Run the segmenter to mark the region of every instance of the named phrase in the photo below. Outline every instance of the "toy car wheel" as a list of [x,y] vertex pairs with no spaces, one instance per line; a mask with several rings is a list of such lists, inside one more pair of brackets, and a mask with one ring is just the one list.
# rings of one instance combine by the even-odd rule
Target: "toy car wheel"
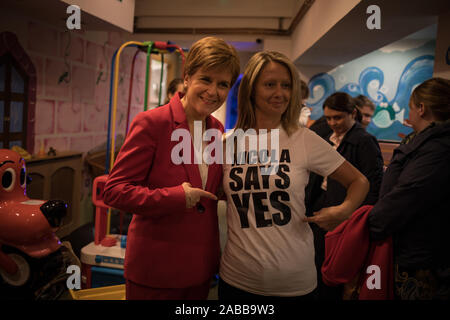
[[30,266],[27,260],[22,256],[15,253],[11,253],[7,255],[16,263],[18,267],[18,271],[13,276],[4,271],[0,269],[0,274],[4,281],[10,285],[16,287],[22,286],[29,280],[30,276]]
[[51,280],[55,273],[59,271],[58,266],[61,260],[59,250],[45,257],[38,259],[30,257],[14,248],[5,246],[1,249],[18,264],[21,276],[17,275],[12,276],[1,272],[0,281],[0,300],[4,299],[8,299],[17,300],[15,299],[35,300],[37,290],[42,287]]
[[63,246],[56,251],[43,258],[33,258],[26,255],[15,248],[3,246],[2,251],[10,256],[19,266],[19,273],[23,273],[22,277],[15,276],[21,280],[5,276],[5,272],[0,272],[0,302],[4,299],[9,300],[57,300],[67,289],[66,280],[68,276],[66,271],[68,266],[78,262],[71,259],[70,251]]

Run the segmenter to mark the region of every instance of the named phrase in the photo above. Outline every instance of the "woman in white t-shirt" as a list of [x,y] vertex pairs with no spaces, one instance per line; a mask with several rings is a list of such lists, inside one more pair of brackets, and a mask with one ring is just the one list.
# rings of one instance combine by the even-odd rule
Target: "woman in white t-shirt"
[[[307,222],[312,222],[327,230],[331,230],[349,217],[365,198],[369,188],[368,180],[324,140],[308,129],[299,126],[299,91],[292,88],[299,88],[299,77],[295,66],[281,53],[264,51],[255,54],[248,63],[240,85],[238,101],[238,119],[234,131],[229,133],[225,139],[225,144],[233,147],[226,149],[223,186],[227,200],[227,216],[228,234],[227,241],[221,260],[219,290],[219,299],[260,299],[266,297],[305,298],[310,300],[317,285],[314,255],[313,235]],[[347,196],[341,205],[321,209],[314,217],[305,217],[304,194],[310,171],[335,179],[347,187]],[[244,139],[239,136],[244,131]]]

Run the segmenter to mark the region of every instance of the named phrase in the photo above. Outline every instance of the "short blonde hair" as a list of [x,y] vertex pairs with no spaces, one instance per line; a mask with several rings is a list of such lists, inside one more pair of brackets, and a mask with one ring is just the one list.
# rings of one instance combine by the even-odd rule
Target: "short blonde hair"
[[240,128],[244,130],[256,127],[256,119],[254,101],[255,84],[263,68],[270,62],[275,62],[280,64],[287,68],[290,74],[291,80],[291,97],[287,108],[281,118],[281,123],[284,129],[289,135],[299,128],[298,120],[300,113],[300,93],[298,89],[300,86],[300,81],[297,69],[289,59],[284,55],[278,52],[272,51],[264,51],[257,53],[251,57],[247,65],[243,76],[240,85],[238,97],[238,119],[235,128]]
[[217,68],[223,68],[229,70],[232,76],[231,86],[233,85],[240,73],[240,64],[238,55],[236,49],[232,46],[228,44],[222,39],[215,37],[206,37],[199,40],[193,44],[187,55],[184,68],[184,76],[191,76],[199,70],[203,68],[207,70]]

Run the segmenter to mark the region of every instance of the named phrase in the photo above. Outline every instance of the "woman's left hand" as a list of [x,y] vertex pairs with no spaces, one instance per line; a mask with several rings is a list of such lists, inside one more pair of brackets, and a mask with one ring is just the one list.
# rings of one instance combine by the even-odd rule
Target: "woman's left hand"
[[345,212],[341,206],[333,206],[324,208],[317,212],[314,212],[314,217],[304,217],[303,221],[317,224],[318,226],[327,231],[332,231],[340,224],[347,219],[349,215]]

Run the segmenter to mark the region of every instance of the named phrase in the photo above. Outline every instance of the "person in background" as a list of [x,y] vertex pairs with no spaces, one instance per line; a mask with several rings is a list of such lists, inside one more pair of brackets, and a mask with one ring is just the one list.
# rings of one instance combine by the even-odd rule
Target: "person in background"
[[[300,99],[298,71],[291,61],[281,53],[263,50],[250,58],[241,81],[238,102],[238,117],[235,130],[241,129],[251,135],[251,130],[262,139],[272,136],[272,130],[279,130],[279,141],[267,141],[267,145],[279,142],[279,168],[270,175],[263,175],[261,168],[265,160],[259,159],[233,162],[223,164],[224,174],[223,187],[227,201],[227,215],[228,237],[221,260],[219,287],[219,300],[242,299],[252,300],[265,299],[276,300],[280,299],[313,300],[317,283],[314,255],[313,235],[308,222],[313,222],[328,230],[333,229],[352,214],[365,198],[369,187],[368,180],[325,141],[307,128],[298,125]],[[305,217],[304,192],[310,171],[332,177],[347,188],[347,196],[342,203],[322,210],[309,218]],[[231,131],[225,138],[225,142],[237,143]]]
[[363,95],[359,95],[355,98],[354,99],[357,107],[362,115],[361,124],[364,129],[367,129],[367,127],[370,123],[374,114],[375,110],[375,106],[373,102],[370,99]]
[[[206,37],[193,44],[186,58],[183,81],[186,93],[179,92],[173,96],[169,103],[159,108],[139,113],[135,118],[106,183],[104,191],[104,202],[110,206],[133,214],[128,234],[124,267],[127,299],[170,299],[178,300],[207,298],[212,277],[218,272],[220,252],[216,194],[222,180],[222,165],[216,163],[208,165],[203,161],[194,163],[195,153],[191,152],[189,158],[179,164],[174,160],[172,150],[181,142],[172,140],[172,133],[179,129],[193,136],[195,120],[202,128],[202,132],[211,128],[223,131],[223,125],[210,114],[223,104],[231,87],[239,74],[239,60],[236,50],[221,39],[214,37]],[[189,138],[189,147],[196,149]],[[208,146],[203,142],[203,149]]]
[[385,173],[381,187],[379,200],[369,214],[369,226],[371,239],[376,241],[392,236],[394,248],[395,281],[394,292],[397,299],[407,300],[450,299],[450,238],[447,233],[450,228],[450,187],[450,80],[439,78],[432,78],[417,86],[412,93],[409,103],[409,121],[416,135],[397,148]]
[[167,91],[166,103],[166,105],[177,92],[184,92],[184,88],[183,79],[179,78],[174,78],[169,84]]
[[311,112],[310,108],[306,106],[306,101],[309,97],[309,90],[308,86],[306,82],[300,79],[301,91],[301,107],[299,120],[299,124],[304,127],[308,127],[311,123],[310,117],[311,113]]
[[332,129],[330,128],[324,115],[321,116],[321,117],[310,124],[309,129],[313,131],[321,137],[325,139],[328,136],[332,133]]
[[[370,190],[361,205],[373,205],[377,202],[383,173],[383,161],[381,151],[376,138],[365,131],[361,124],[357,121],[359,112],[352,97],[345,92],[336,92],[326,99],[323,105],[324,115],[332,132],[326,139],[342,156],[365,176],[370,184]],[[312,173],[306,190],[307,198],[307,215],[311,216],[315,212],[327,207],[338,205],[346,198],[347,192],[344,186],[331,177],[322,176]],[[319,299],[335,300],[341,298],[340,287],[328,287],[322,282],[320,270],[325,256],[325,235],[328,230],[312,225],[316,252],[316,262],[319,278]]]

